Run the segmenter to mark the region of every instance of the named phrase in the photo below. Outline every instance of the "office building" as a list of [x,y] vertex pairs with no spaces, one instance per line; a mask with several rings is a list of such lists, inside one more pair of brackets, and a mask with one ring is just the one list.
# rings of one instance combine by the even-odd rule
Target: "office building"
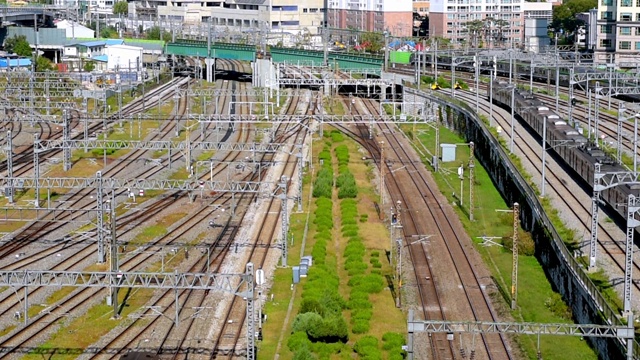
[[328,27],[342,29],[352,29],[360,31],[377,32],[382,32],[386,31],[391,36],[411,36],[413,24],[413,5],[411,0],[328,0],[327,17]]
[[640,0],[599,0],[598,5],[597,30],[597,42],[595,52],[594,61],[598,63],[615,63],[617,67],[624,68],[636,68],[640,63],[638,56],[640,52]]

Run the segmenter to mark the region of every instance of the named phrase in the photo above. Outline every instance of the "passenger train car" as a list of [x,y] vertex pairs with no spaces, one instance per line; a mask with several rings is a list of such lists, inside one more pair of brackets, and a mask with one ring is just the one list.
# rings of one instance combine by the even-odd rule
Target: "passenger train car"
[[[506,82],[494,82],[493,87],[493,102],[502,107],[510,109],[512,91],[515,95],[514,102],[514,113],[542,138],[544,125],[546,121],[546,134],[548,147],[551,147],[589,188],[593,189],[595,164],[601,164],[601,173],[629,171],[609,156],[594,143],[583,136],[582,132],[569,125],[536,97],[528,93],[520,93],[517,89],[513,92]],[[635,186],[620,185],[601,192],[601,199],[624,218],[626,218],[626,207],[616,205],[627,203],[629,193],[638,196],[640,188]]]
[[[493,70],[498,76],[507,77],[511,71],[514,76],[521,79],[528,79],[531,75],[531,63],[514,59],[510,66],[509,60],[504,59],[493,61],[489,57],[484,55],[480,55],[481,62],[480,67],[480,73],[487,75]],[[554,64],[535,64],[533,68],[533,77],[534,81],[546,83],[555,84],[556,76],[556,72]],[[467,72],[474,73],[473,60],[471,55],[459,55],[464,57],[468,60],[458,63],[455,67],[455,71],[460,72]],[[451,70],[451,55],[445,53],[437,55],[437,63],[438,69],[445,70]],[[559,74],[559,85],[564,86],[569,86],[569,72],[566,68],[562,67]],[[430,68],[436,64],[434,54],[427,54],[422,55],[422,65],[426,68]],[[590,66],[582,66],[578,65],[574,68],[577,73],[596,72],[602,72],[598,70]],[[412,54],[410,62],[412,67],[416,66],[417,57],[415,53]]]

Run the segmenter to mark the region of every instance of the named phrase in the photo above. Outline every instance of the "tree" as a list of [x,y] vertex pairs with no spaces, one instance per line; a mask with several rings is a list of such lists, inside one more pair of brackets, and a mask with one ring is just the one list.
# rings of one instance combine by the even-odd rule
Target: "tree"
[[51,71],[53,70],[53,65],[52,61],[47,58],[43,56],[38,56],[36,60],[36,62],[35,66],[36,72],[40,72]]
[[167,31],[163,31],[160,27],[156,26],[149,28],[146,32],[146,39],[151,40],[162,40],[166,42],[171,42],[172,38],[171,34]]
[[583,22],[575,18],[576,14],[588,11],[593,8],[597,8],[597,0],[567,0],[561,5],[553,8],[553,19],[551,25],[551,27],[558,31],[563,30],[569,33],[574,32],[577,28],[583,24]]
[[468,36],[470,37],[471,41],[470,41],[473,47],[478,48],[478,40],[482,35],[485,27],[485,23],[481,20],[476,20],[471,21],[467,22],[464,25],[467,31]]
[[24,35],[15,35],[12,37],[6,38],[4,44],[4,50],[10,53],[14,53],[18,55],[27,57],[32,55],[32,51],[30,47],[29,43]]
[[367,51],[372,53],[376,53],[383,49],[384,45],[384,35],[381,33],[370,32],[366,32],[361,35],[361,44],[365,49]]
[[93,71],[95,68],[95,63],[92,61],[88,61],[86,62],[85,62],[83,67],[84,71],[89,72]]
[[125,15],[125,17],[128,13],[128,5],[127,1],[117,1],[113,6],[113,14],[118,15]]

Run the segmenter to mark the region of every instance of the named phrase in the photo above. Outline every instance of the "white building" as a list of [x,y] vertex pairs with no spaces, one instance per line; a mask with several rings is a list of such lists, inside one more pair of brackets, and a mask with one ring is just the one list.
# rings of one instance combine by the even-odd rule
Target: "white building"
[[600,0],[598,4],[597,33],[597,40],[594,61],[600,63],[615,63],[617,66],[627,68],[635,68],[640,65],[640,61],[637,56],[640,52],[640,1],[628,0]]
[[145,9],[156,9],[159,20],[165,23],[172,22],[178,27],[184,29],[192,25],[197,25],[204,22],[219,26],[227,27],[231,30],[246,30],[250,29],[274,32],[286,32],[297,33],[306,29],[313,34],[317,33],[317,29],[323,25],[324,17],[324,0],[308,0],[302,3],[296,0],[224,0],[212,2],[207,2],[191,0],[176,0],[172,1],[160,0],[145,0],[136,5],[136,12],[140,12]]
[[[469,43],[473,44],[477,41],[479,45],[486,47],[503,46],[509,47],[525,45],[524,25],[526,19],[545,19],[550,20],[552,16],[552,2],[531,2],[523,0],[432,0],[430,4],[430,26],[435,35],[450,39],[455,43]],[[482,34],[471,34],[467,28],[466,23],[477,20],[485,21],[485,28]]]
[[83,38],[95,38],[95,31],[91,29],[72,21],[62,20],[55,23],[56,27],[59,29],[64,29],[66,32],[66,36],[68,39]]
[[363,31],[381,32],[386,31],[392,36],[411,36],[413,28],[413,5],[411,0],[328,0],[327,20],[329,27],[343,29],[353,29]]
[[106,47],[105,54],[107,57],[107,70],[125,70],[138,71],[141,67],[143,56],[143,50],[141,47],[137,47],[125,45],[114,45]]

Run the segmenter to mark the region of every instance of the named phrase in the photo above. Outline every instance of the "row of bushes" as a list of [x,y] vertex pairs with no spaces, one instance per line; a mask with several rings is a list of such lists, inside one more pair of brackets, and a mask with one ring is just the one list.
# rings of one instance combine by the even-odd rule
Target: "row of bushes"
[[348,168],[349,158],[349,152],[346,145],[340,145],[335,148],[336,155],[338,162],[338,170],[339,174],[336,180],[336,186],[338,189],[338,199],[352,198],[356,198],[358,194],[358,189],[353,175]]
[[333,180],[333,171],[331,163],[331,153],[329,148],[325,146],[325,148],[320,152],[319,157],[323,164],[318,172],[313,188],[313,197],[318,198],[323,197],[331,199],[332,198]]
[[301,305],[292,325],[292,335],[288,340],[287,345],[294,354],[294,360],[316,359],[315,353],[322,358],[327,358],[344,347],[349,338],[348,325],[342,313],[346,307],[346,302],[339,293],[339,286],[340,282],[335,263],[336,258],[327,257],[327,246],[333,239],[333,203],[332,199],[333,181],[332,161],[330,149],[326,146],[321,152],[319,158],[324,161],[314,182],[313,196],[317,198],[315,202],[316,208],[314,222],[316,229],[314,236],[315,242],[312,249],[312,254],[314,261],[314,266],[309,268],[307,280],[303,288]]
[[[354,350],[362,359],[383,359],[380,349],[379,351],[378,339],[372,336],[364,336],[358,340],[354,346]],[[383,342],[383,349],[389,352],[387,359],[392,360],[400,360],[404,359],[404,352],[402,349],[402,345],[404,345],[404,339],[403,335],[396,333],[389,332],[384,334],[382,338]]]
[[367,274],[368,265],[365,261],[366,249],[358,231],[357,219],[358,217],[356,200],[352,199],[345,199],[341,201],[342,235],[348,239],[343,255],[345,259],[344,267],[348,272],[350,278],[348,284],[351,288],[351,291],[348,303],[348,307],[351,311],[351,317],[352,333],[359,334],[367,333],[370,328],[370,320],[373,314],[372,309],[373,306],[369,300],[369,294],[373,293],[377,293],[383,290],[384,284],[383,279],[379,272]]
[[[344,266],[348,273],[349,279],[348,284],[351,290],[347,305],[351,312],[352,333],[357,334],[364,334],[369,332],[371,319],[373,314],[373,306],[368,295],[382,292],[385,284],[380,270],[382,265],[379,259],[380,251],[371,251],[369,263],[374,267],[369,272],[366,261],[366,250],[363,239],[359,235],[358,220],[363,218],[358,214],[357,199],[343,199],[340,204],[342,229],[342,236],[348,240],[343,255],[345,261]],[[382,354],[378,346],[378,340],[372,336],[365,336],[354,344],[354,350],[362,359],[383,359]],[[403,359],[404,355],[402,348],[404,341],[403,335],[396,333],[386,333],[383,337],[384,344],[383,348],[389,352],[388,359],[398,360]],[[348,168],[348,152],[346,147],[339,146],[335,149],[339,164],[341,175],[346,173],[351,174]],[[355,188],[355,178],[352,184]]]

